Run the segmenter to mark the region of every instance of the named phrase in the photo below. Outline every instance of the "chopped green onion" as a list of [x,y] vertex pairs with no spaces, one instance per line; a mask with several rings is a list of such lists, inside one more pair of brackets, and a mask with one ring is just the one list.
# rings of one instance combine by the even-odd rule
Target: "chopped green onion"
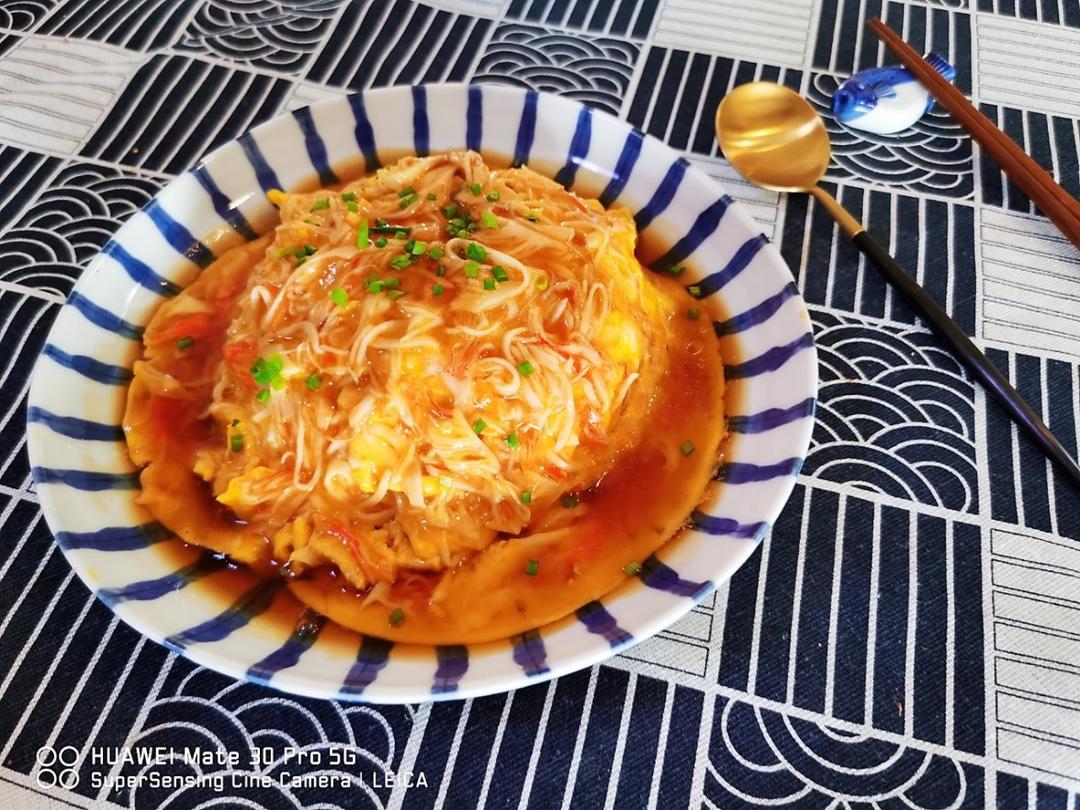
[[278,378],[283,367],[283,361],[279,355],[273,354],[265,358],[257,358],[252,365],[250,369],[252,375],[255,381],[260,385],[264,386],[272,384],[273,381]]
[[421,241],[416,241],[413,245],[409,252],[415,256],[419,256],[423,255],[426,251],[427,247],[426,243]]
[[406,198],[412,196],[416,194],[415,190],[411,187],[406,187],[406,188],[398,192],[398,198]]
[[474,423],[472,427],[474,431],[477,435],[481,434],[483,430],[487,427],[486,423],[481,419],[477,419]]
[[395,233],[394,238],[399,241],[404,241],[408,238],[409,230],[400,230]]
[[389,227],[387,219],[381,218],[376,218],[376,227],[379,228]]
[[533,211],[529,211],[525,216],[526,219],[533,222],[539,222],[540,218],[539,212]]
[[261,388],[256,395],[256,399],[260,402],[265,402],[270,399],[271,394],[270,390],[266,388]]
[[308,224],[314,226],[319,226],[319,222],[309,217],[302,220],[305,224]]
[[394,627],[398,627],[404,623],[406,617],[402,608],[396,608],[389,614],[388,621],[390,626]]
[[313,374],[306,378],[306,385],[309,390],[314,391],[320,387],[321,381],[320,377],[316,374]]
[[407,254],[401,254],[393,259],[389,264],[396,269],[402,269],[411,264],[411,257]]
[[351,191],[340,194],[342,201],[349,202],[355,202],[357,196],[355,192]]
[[387,289],[391,289],[398,288],[400,284],[400,279],[396,277],[392,277],[386,279],[381,282],[383,288]]
[[380,218],[376,220],[376,226],[370,229],[373,233],[386,234],[394,234],[403,233],[407,234],[411,231],[411,227],[395,225],[390,225],[384,220]]
[[266,366],[266,361],[261,358],[257,358],[251,366],[250,371],[255,381],[261,385],[265,385],[269,383],[271,375]]
[[466,249],[467,258],[477,261],[483,261],[487,256],[487,251],[483,246],[475,242],[471,242]]
[[457,215],[459,210],[459,206],[455,203],[448,206],[444,208],[444,212],[445,216],[449,219],[455,218]]
[[692,285],[686,288],[689,294],[695,297],[700,297],[701,293],[701,288],[696,285]]
[[464,268],[465,275],[470,278],[477,278],[479,273],[479,265],[474,261],[465,261]]
[[527,575],[531,576],[535,576],[538,572],[540,564],[538,560],[529,560],[526,565],[524,570]]
[[624,566],[623,565],[622,572],[628,576],[634,576],[640,574],[642,567],[638,562],[631,561]]
[[473,194],[477,196],[481,196],[482,190],[480,183],[473,183],[469,187]]
[[307,256],[302,256],[297,258],[296,262],[296,266],[298,267],[305,263]]
[[352,201],[346,202],[347,210],[351,213],[357,213],[359,209],[357,203]]
[[505,441],[508,446],[512,449],[518,449],[520,446],[520,442],[517,434],[512,432],[505,437]]
[[687,317],[691,320],[699,320],[700,316],[700,309],[696,308],[690,308],[687,312]]
[[244,448],[244,438],[242,433],[234,433],[230,438],[230,448],[232,452],[237,453],[242,452]]
[[381,280],[376,279],[371,281],[367,285],[367,289],[370,293],[377,294],[383,292],[385,286],[385,282]]
[[427,256],[431,259],[437,261],[444,257],[444,251],[440,247],[436,246],[432,246],[427,252]]
[[531,376],[534,372],[534,368],[530,362],[526,360],[518,364],[517,368],[522,375],[526,377]]
[[485,278],[483,281],[483,288],[487,291],[492,291],[496,289],[496,284],[493,278]]
[[444,277],[446,272],[445,266],[439,264],[436,269],[436,275],[439,277]]
[[491,274],[497,281],[502,282],[508,281],[508,274],[502,266],[496,265],[491,270]]
[[495,229],[499,228],[499,223],[494,214],[489,211],[484,211],[481,215],[481,220],[485,228],[491,229]]
[[434,296],[441,296],[444,290],[443,286],[437,283],[433,285],[432,290]]
[[310,210],[312,212],[323,210],[329,208],[330,202],[328,198],[321,198],[314,203]]
[[486,199],[490,202],[494,202],[498,201],[500,197],[500,193],[497,191],[492,191],[486,195]]
[[348,293],[341,287],[336,287],[331,290],[330,297],[331,301],[339,307],[344,308],[348,305]]
[[576,495],[568,494],[562,497],[561,504],[564,508],[573,509],[579,505],[579,499]]
[[384,248],[388,244],[388,240],[384,237],[379,237],[375,242],[375,246],[378,248]]
[[271,388],[275,390],[280,390],[285,387],[286,382],[283,378],[279,376],[275,376],[270,383]]
[[694,444],[690,441],[686,441],[680,445],[680,450],[684,456],[688,456],[692,454],[695,450]]
[[360,223],[357,233],[356,243],[358,249],[363,249],[367,248],[369,240],[369,227],[367,218],[363,218]]
[[684,272],[684,268],[676,264],[672,264],[667,267],[666,272],[672,276],[676,276],[680,275]]
[[306,244],[303,249],[305,254],[310,256],[314,254],[317,249],[314,245]]
[[303,246],[299,246],[293,249],[293,255],[297,258],[304,258],[307,254],[305,249]]
[[391,289],[386,294],[389,299],[394,300],[406,294],[404,290],[395,290]]
[[409,207],[411,198],[408,198],[400,200],[399,205],[399,209],[403,210]]
[[429,192],[426,196],[427,200],[431,201],[435,201],[437,199],[437,195],[433,192]]
[[276,250],[276,254],[277,258],[283,258],[288,254],[292,253],[292,249],[283,247]]
[[195,344],[195,340],[193,337],[187,336],[180,339],[176,342],[177,349],[183,351],[188,349]]
[[532,495],[531,491],[526,490],[521,492],[520,497],[521,503],[526,504],[530,504],[532,500]]

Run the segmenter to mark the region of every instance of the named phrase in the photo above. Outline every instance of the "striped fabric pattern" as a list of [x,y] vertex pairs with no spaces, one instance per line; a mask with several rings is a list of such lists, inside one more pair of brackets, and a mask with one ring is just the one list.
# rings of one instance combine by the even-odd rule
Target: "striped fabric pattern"
[[[1080,193],[1077,81],[1080,4],[1074,0],[8,0],[0,3],[0,806],[205,807],[215,801],[253,807],[1080,807],[1080,498],[893,294],[812,201],[748,185],[718,151],[712,113],[724,93],[753,79],[779,81],[810,99],[824,118],[834,148],[825,183],[1003,370],[1075,455],[1080,447],[1077,253],[946,113],[936,109],[897,137],[867,136],[836,123],[829,108],[831,93],[855,70],[892,61],[862,25],[880,15],[917,48],[936,49],[957,66],[957,83],[973,102],[1074,194]],[[584,606],[568,623],[576,639],[569,649],[554,636],[517,638],[499,657],[523,679],[528,668],[537,683],[507,693],[468,697],[493,681],[488,658],[445,644],[420,656],[377,638],[354,639],[341,656],[326,656],[338,629],[301,610],[245,650],[243,663],[227,676],[204,665],[213,646],[237,645],[274,612],[289,606],[242,577],[228,589],[248,597],[181,613],[170,599],[213,590],[234,573],[187,551],[160,565],[169,530],[127,510],[110,520],[86,520],[80,503],[121,505],[135,493],[120,439],[116,398],[146,313],[191,280],[207,258],[195,242],[220,227],[232,240],[251,239],[266,224],[252,201],[231,207],[242,190],[293,183],[290,166],[309,176],[335,163],[344,143],[370,169],[387,134],[380,110],[361,92],[392,85],[479,81],[579,99],[592,111],[558,118],[557,137],[547,140],[553,115],[539,94],[536,105],[491,103],[488,90],[467,93],[453,138],[474,146],[491,140],[508,160],[550,150],[550,174],[584,185],[608,205],[636,201],[638,222],[661,231],[677,211],[679,232],[664,235],[670,250],[714,202],[728,228],[735,211],[752,215],[756,225],[701,273],[715,276],[746,240],[763,233],[791,270],[714,318],[717,333],[733,342],[782,316],[798,291],[806,302],[805,327],[738,357],[744,372],[767,367],[787,350],[796,364],[811,356],[798,347],[814,334],[819,395],[741,403],[730,426],[737,439],[764,437],[777,452],[730,470],[739,479],[782,470],[795,491],[775,521],[740,512],[736,507],[699,511],[690,518],[701,541],[751,550],[745,564],[724,583],[688,571],[685,560],[661,554],[637,587],[688,612],[646,640],[623,610],[605,600]],[[209,784],[176,791],[97,782],[174,771],[107,760],[93,754],[192,747],[238,753],[234,772],[247,786]],[[255,170],[237,183],[201,163],[210,151],[285,113],[298,136],[279,162],[263,135],[243,138],[229,161]],[[445,147],[449,136],[432,94],[401,96],[402,130],[412,149]],[[164,194],[159,209],[187,228],[191,240],[139,211],[170,182],[200,204],[197,215]],[[685,209],[684,192],[699,172],[716,179],[739,206],[716,200]],[[436,700],[400,705],[367,702],[391,697],[396,683],[420,683]],[[73,381],[30,399],[30,376],[36,362]],[[651,141],[627,129],[607,138],[603,112],[611,113],[672,148],[656,162]],[[566,674],[558,664],[586,647],[617,655],[587,669]],[[58,491],[72,524],[51,531],[41,512]],[[712,307],[758,276],[753,265],[707,297]],[[813,421],[811,442],[795,478],[791,437]],[[67,557],[91,561],[102,599],[88,590]],[[332,701],[304,694],[306,668],[318,668]],[[158,606],[159,633],[147,637],[126,623]],[[332,788],[282,784],[283,773],[341,780]],[[348,123],[341,140],[325,138],[326,158],[303,137]],[[110,289],[130,290],[130,307],[82,282],[97,275]],[[28,443],[85,450],[33,458]],[[62,751],[70,768],[43,765],[39,752]],[[146,563],[137,572],[107,562],[131,554]],[[341,113],[324,119],[317,104],[343,98]],[[83,338],[61,341],[53,324],[68,324]],[[322,757],[321,765],[298,761],[294,751]],[[769,485],[750,481],[731,487],[743,492]],[[153,257],[175,257],[175,275]]]

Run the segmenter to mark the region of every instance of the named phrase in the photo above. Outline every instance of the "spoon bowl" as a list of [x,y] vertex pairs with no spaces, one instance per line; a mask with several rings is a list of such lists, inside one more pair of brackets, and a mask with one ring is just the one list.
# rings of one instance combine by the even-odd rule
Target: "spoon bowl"
[[770,82],[754,82],[737,87],[724,98],[716,112],[715,126],[718,139],[726,158],[742,174],[753,183],[772,190],[810,192],[824,174],[831,156],[830,140],[823,121],[811,104],[790,89]]

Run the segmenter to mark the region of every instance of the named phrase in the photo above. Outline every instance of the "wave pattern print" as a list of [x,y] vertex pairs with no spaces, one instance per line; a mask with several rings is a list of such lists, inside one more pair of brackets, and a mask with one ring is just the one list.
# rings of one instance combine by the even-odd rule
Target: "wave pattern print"
[[47,329],[90,259],[100,250],[122,223],[149,201],[163,185],[154,178],[89,164],[70,163],[50,177],[61,161],[27,152],[16,160],[16,150],[6,150],[13,159],[11,166],[0,168],[20,177],[24,206],[0,237],[0,284],[7,288],[0,295],[0,312],[8,313],[0,330],[0,343],[8,349],[9,362],[5,362],[0,380],[4,394],[0,398],[0,452],[5,460],[0,468],[0,484],[19,491],[30,486],[30,470],[23,448],[27,436],[21,427],[33,357],[41,351]]
[[[133,752],[160,747],[180,760],[185,748],[229,752],[240,758],[236,764],[118,764],[119,775],[142,779],[135,791],[114,791],[109,799],[123,806],[192,808],[207,806],[224,795],[214,787],[214,778],[225,779],[225,795],[243,796],[255,807],[384,808],[392,791],[387,779],[401,767],[404,748],[416,716],[413,707],[353,705],[269,693],[257,685],[235,681],[177,658],[161,691],[147,707],[141,727],[134,729],[129,744]],[[181,789],[153,787],[152,774],[186,773],[205,781]],[[315,779],[320,773],[336,780],[335,801],[327,803],[328,790],[302,784],[304,778]]]
[[861,322],[857,319],[813,312],[819,361],[820,385],[814,438],[803,468],[804,476],[848,485],[930,505],[968,513],[978,513],[978,473],[976,465],[974,387],[958,363],[931,334],[918,327],[906,330]]
[[983,770],[919,748],[830,728],[825,723],[801,719],[718,695],[704,788],[707,807],[725,808],[745,804],[764,804],[787,807],[854,807],[873,800],[873,806],[900,806],[923,810],[945,807],[983,807]]
[[614,114],[618,113],[628,92],[639,51],[636,45],[615,38],[599,37],[586,40],[533,26],[505,23],[497,28],[476,69],[474,81],[508,83],[536,90],[557,93]]
[[[715,621],[701,610],[633,652],[659,665],[679,654],[663,643],[697,622],[700,658],[663,681],[638,674],[639,664],[595,668],[536,688],[411,711],[295,699],[199,670],[128,628],[88,593],[59,553],[36,505],[23,446],[26,380],[51,320],[99,231],[100,213],[75,193],[42,209],[37,196],[64,160],[0,145],[0,273],[0,346],[0,527],[10,546],[0,568],[8,588],[0,588],[0,744],[4,768],[33,777],[34,751],[48,736],[84,747],[122,745],[131,734],[166,736],[208,749],[207,740],[344,739],[379,762],[402,762],[407,738],[419,765],[444,774],[446,806],[544,804],[553,797],[584,807],[651,802],[665,808],[699,804],[702,769],[706,807],[768,801],[788,806],[914,806],[1006,806],[1073,807],[1078,770],[1074,721],[1080,686],[1070,645],[1076,629],[1074,538],[1080,539],[1075,495],[991,402],[977,399],[990,481],[980,514],[943,518],[859,495],[840,480],[859,482],[866,469],[854,464],[841,476],[811,475],[796,490],[810,515],[777,523],[794,548],[806,547],[805,573],[773,538],[722,591]],[[197,31],[193,20],[258,19],[258,33],[207,24],[203,63],[240,62],[230,84],[185,85],[179,100],[194,109],[219,92],[245,97],[245,104],[214,117],[202,110],[185,126],[211,129],[266,102],[244,65],[290,71],[275,48],[303,50],[307,31],[249,11],[270,2],[202,0],[0,0],[0,50],[6,71],[53,35],[44,70],[71,53],[99,60],[94,82],[109,81],[122,45],[134,62],[116,66],[117,92],[136,67],[166,57],[146,52]],[[942,186],[950,170],[967,171],[961,152],[933,114],[928,139],[899,147],[841,156],[832,171],[844,203],[868,213],[873,231],[884,227],[901,259],[971,333],[975,329],[974,301],[987,301],[970,257],[995,247],[974,223],[967,178]],[[469,79],[496,22],[447,12],[536,16],[538,25],[569,26],[608,0],[357,0],[346,4],[310,64],[326,59],[305,90],[314,95],[395,82]],[[840,319],[854,331],[826,346],[830,391],[868,384],[871,358],[888,357],[887,366],[926,363],[927,344],[901,325],[914,320],[835,237],[833,225],[792,196],[780,216],[786,257],[800,274],[811,302],[895,325]],[[1046,42],[1080,26],[1080,5],[1073,0],[814,0],[820,20],[808,34],[822,82],[881,59],[876,41],[860,33],[864,17],[879,13],[916,44],[950,52],[967,81],[972,51],[987,59],[986,42],[971,43],[973,24],[1037,20]],[[808,74],[748,60],[700,38],[683,53],[639,44],[644,67],[632,100],[641,126],[701,155],[715,155],[708,111],[732,83],[764,78],[807,88]],[[1080,371],[1058,342],[1050,349],[1020,339],[991,354],[1075,453]],[[982,109],[1077,194],[1075,120],[986,95],[986,74],[980,80]],[[97,138],[117,145],[103,160],[147,166],[167,165],[142,143],[126,144],[123,131],[156,134],[149,122],[160,97],[132,92],[96,121]],[[963,437],[963,377],[930,361],[932,393],[904,381],[907,403],[936,430]],[[1018,221],[1034,211],[991,162],[978,154],[982,205],[1016,211]],[[385,794],[300,793],[257,796],[264,806],[399,805]],[[831,430],[861,435],[888,402],[840,412],[839,394],[822,413]],[[733,666],[760,634],[762,648],[745,660],[751,683],[703,684],[721,656]],[[786,598],[797,640],[769,632]],[[40,132],[18,139],[29,148],[68,153],[79,139],[49,147]],[[920,598],[918,592],[940,595],[951,566],[954,602]],[[169,806],[194,807],[214,797],[187,791]],[[165,798],[111,795],[127,806],[155,806]],[[875,743],[843,730],[862,725],[887,733]],[[1051,762],[1037,734],[1072,757]],[[898,765],[917,761],[922,771],[905,785]],[[879,781],[864,779],[866,769],[892,756]],[[1006,69],[1034,71],[1013,54],[1001,52]],[[938,756],[954,749],[973,755],[946,767]],[[835,337],[838,323],[819,313],[817,326]],[[875,683],[863,706],[857,672]],[[797,669],[790,696],[776,674]],[[436,799],[433,791],[407,797],[406,807]],[[851,606],[875,605],[875,626]],[[60,239],[41,235],[53,220],[65,231]],[[1050,272],[1061,256],[1029,259]],[[377,30],[396,32],[382,44],[364,38]],[[833,569],[838,610],[828,617]],[[742,704],[740,691],[766,702],[758,708]],[[170,99],[157,116],[166,122],[178,105]],[[945,610],[956,613],[953,632],[943,631]],[[1049,720],[1032,736],[1033,711]],[[857,653],[875,645],[876,667]],[[827,656],[834,657],[832,681],[822,674]],[[84,796],[93,801],[86,767],[82,769]],[[273,4],[294,14],[300,1]],[[827,432],[819,445],[843,445]],[[760,566],[763,598],[755,605]],[[939,746],[923,754],[920,740]]]
[[52,0],[16,0],[0,4],[0,29],[7,29],[15,31],[26,31],[31,29],[44,17],[48,14],[53,5]]
[[160,190],[162,183],[149,176],[131,174],[115,169],[82,163],[74,163],[63,169],[51,180],[47,188],[27,208],[0,241],[0,280],[35,289],[63,299],[87,262],[100,251],[123,222],[140,209]]
[[947,113],[937,106],[910,128],[894,135],[881,135],[848,129],[836,121],[831,110],[832,96],[843,80],[829,74],[816,74],[809,85],[807,96],[824,120],[832,143],[832,161],[826,176],[839,181],[853,180],[887,188],[892,191],[902,189],[964,200],[974,197],[974,168],[971,138]]
[[0,144],[0,182],[10,193],[6,200],[0,200],[0,232],[12,225],[26,205],[57,171],[63,160],[59,158]]
[[344,0],[327,0],[280,2],[268,0],[213,0],[200,7],[176,47],[180,51],[209,54],[236,63],[253,65],[273,70],[291,72],[303,69],[321,45]]

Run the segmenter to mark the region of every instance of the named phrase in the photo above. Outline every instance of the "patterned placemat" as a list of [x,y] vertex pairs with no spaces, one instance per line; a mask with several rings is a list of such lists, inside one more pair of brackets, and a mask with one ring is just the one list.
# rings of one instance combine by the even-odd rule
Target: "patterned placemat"
[[[1075,455],[1080,427],[1080,257],[947,116],[937,111],[895,138],[845,131],[828,116],[829,95],[850,72],[888,60],[862,21],[880,15],[917,48],[938,50],[958,68],[958,86],[1075,195],[1080,193],[1080,2],[1076,0],[640,0],[0,0],[0,765],[0,805],[21,806],[237,807],[731,807],[763,802],[789,807],[1080,807],[1080,497],[967,376],[808,199],[753,190],[721,159],[712,135],[712,112],[730,87],[756,79],[776,80],[811,98],[826,116],[835,146],[827,184],[987,351]],[[27,376],[52,321],[85,264],[129,215],[207,150],[277,113],[352,89],[443,80],[509,82],[568,95],[624,118],[682,151],[744,203],[789,262],[811,310],[820,355],[821,397],[814,440],[794,496],[766,542],[738,574],[676,626],[599,667],[515,693],[434,705],[375,707],[298,699],[203,670],[135,634],[95,601],[66,565],[41,517],[24,450]],[[133,763],[153,747],[221,753],[207,762]]]

